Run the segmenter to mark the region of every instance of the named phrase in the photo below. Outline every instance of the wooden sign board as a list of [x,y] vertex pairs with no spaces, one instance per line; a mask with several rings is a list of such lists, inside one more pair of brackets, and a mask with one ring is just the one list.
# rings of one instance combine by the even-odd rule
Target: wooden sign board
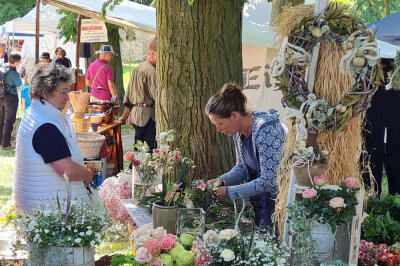
[[105,23],[102,21],[94,19],[82,19],[81,26],[81,42],[84,43],[108,42],[107,29]]

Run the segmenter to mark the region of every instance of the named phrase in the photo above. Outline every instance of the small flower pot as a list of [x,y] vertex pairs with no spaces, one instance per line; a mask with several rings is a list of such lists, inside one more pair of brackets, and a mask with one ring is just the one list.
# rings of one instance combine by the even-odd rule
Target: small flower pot
[[152,212],[153,228],[156,228],[162,226],[167,232],[172,234],[176,234],[176,228],[177,218],[178,206],[164,206],[159,202],[155,202],[154,204],[153,202]]
[[316,252],[318,253],[318,257],[325,260],[328,259],[333,259],[335,242],[335,234],[332,233],[330,228],[329,225],[317,222],[314,222],[311,229],[311,236],[315,243]]
[[312,179],[316,176],[324,175],[324,174],[328,167],[328,164],[315,163],[311,165],[311,164],[300,167],[292,167],[293,170],[295,175],[296,183],[297,184],[301,186],[309,186],[313,184]]

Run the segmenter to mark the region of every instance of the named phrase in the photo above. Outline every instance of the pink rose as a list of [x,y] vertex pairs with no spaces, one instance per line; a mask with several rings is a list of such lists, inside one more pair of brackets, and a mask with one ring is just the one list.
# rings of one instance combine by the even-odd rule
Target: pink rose
[[161,250],[166,253],[175,246],[176,241],[174,241],[174,239],[168,236],[161,238],[160,243]]
[[344,182],[347,188],[348,187],[350,189],[354,189],[358,187],[359,187],[359,181],[356,179],[352,178],[348,177],[350,178],[347,178]]
[[153,149],[153,153],[158,154],[160,153],[159,149]]
[[199,253],[196,257],[196,259],[197,265],[202,266],[206,263],[212,260],[212,257],[208,256],[210,255],[206,253]]
[[209,230],[204,234],[203,235],[203,240],[208,243],[212,242],[213,243],[218,243],[220,239],[219,238],[219,233],[218,235],[215,231],[211,230]]
[[152,236],[157,239],[161,239],[163,237],[167,235],[167,231],[164,229],[162,228],[164,227],[159,227],[155,229],[154,229],[152,233]]
[[302,194],[303,198],[307,198],[308,199],[313,198],[317,196],[317,191],[314,189],[308,189],[304,190]]
[[152,258],[152,256],[145,247],[139,247],[136,251],[135,257],[135,261],[139,263],[140,264],[144,264],[149,262]]
[[133,152],[127,152],[124,156],[124,160],[127,161],[132,161],[134,158],[135,157]]
[[133,166],[135,167],[139,166],[140,162],[141,161],[137,160],[133,162]]
[[362,260],[363,259],[365,258],[365,253],[361,252],[359,252],[359,254],[358,258]]
[[172,234],[167,234],[166,237],[168,237],[172,239],[174,241],[176,241],[176,237],[177,239],[176,235]]
[[163,264],[163,262],[161,258],[157,257],[153,257],[149,263],[148,262],[148,266],[162,266]]
[[151,239],[153,240],[149,240],[145,245],[145,248],[154,256],[158,256],[160,252],[160,248],[159,241],[155,239]]
[[142,247],[140,246],[145,246],[147,242],[151,240],[152,239],[147,233],[146,235],[142,235],[138,237],[138,238],[134,240],[135,246]]
[[323,176],[315,176],[313,180],[314,180],[315,185],[321,186],[325,184],[326,182],[326,178]]
[[199,188],[202,190],[200,191],[205,191],[206,189],[206,184],[203,184],[199,185]]
[[336,198],[332,198],[329,203],[329,206],[336,209],[337,208],[341,208],[346,207],[346,204],[344,203],[344,199],[340,197],[334,197]]

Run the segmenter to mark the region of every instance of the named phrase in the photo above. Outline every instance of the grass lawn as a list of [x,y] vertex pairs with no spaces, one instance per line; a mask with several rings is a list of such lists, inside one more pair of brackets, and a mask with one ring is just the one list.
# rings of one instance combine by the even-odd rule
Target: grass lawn
[[0,209],[11,197],[13,182],[13,174],[15,166],[15,152],[14,150],[10,150],[4,151],[0,150]]
[[131,66],[131,71],[129,71],[129,67],[129,63],[123,63],[123,80],[124,88],[126,91],[129,82],[130,80],[132,70],[141,62],[133,62],[130,64]]

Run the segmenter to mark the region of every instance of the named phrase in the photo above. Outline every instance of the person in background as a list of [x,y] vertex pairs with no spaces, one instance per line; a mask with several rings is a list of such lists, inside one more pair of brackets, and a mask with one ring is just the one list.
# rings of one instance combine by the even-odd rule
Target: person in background
[[55,55],[51,58],[52,62],[55,62],[56,58],[57,60],[57,55],[62,48],[63,47],[57,47],[55,50]]
[[71,68],[72,64],[69,58],[66,57],[66,51],[64,49],[60,49],[58,53],[57,54],[57,58],[54,63],[61,64],[67,68]]
[[30,85],[32,74],[32,72],[31,71],[28,75],[27,81],[27,85],[23,87],[22,91],[21,92],[21,103],[24,110],[24,111],[30,106],[31,102],[31,100],[29,94]]
[[12,149],[11,142],[11,133],[13,129],[13,125],[16,119],[16,115],[18,106],[18,93],[17,88],[22,85],[21,79],[16,69],[20,63],[21,57],[20,53],[14,52],[10,52],[8,59],[8,63],[9,69],[6,73],[4,79],[4,83],[5,89],[7,93],[5,97],[0,98],[0,137],[1,149],[4,150]]
[[21,45],[17,44],[14,45],[14,50],[12,51],[17,52],[21,52]]
[[13,188],[15,206],[17,210],[31,212],[35,205],[53,202],[57,195],[62,202],[66,197],[67,183],[63,176],[67,175],[70,182],[72,199],[89,201],[88,194],[85,184],[89,184],[93,179],[96,170],[84,167],[82,153],[77,143],[74,128],[68,116],[62,116],[62,111],[69,98],[68,94],[70,86],[74,79],[73,72],[61,65],[50,63],[36,65],[32,74],[30,92],[32,100],[30,107],[26,111],[21,122],[17,137],[16,152],[16,163]]
[[123,115],[118,119],[123,123],[125,123],[129,116],[129,121],[133,126],[135,130],[135,143],[139,140],[146,141],[151,151],[155,148],[156,144],[155,135],[156,137],[155,110],[155,104],[157,95],[156,92],[156,59],[157,37],[156,37],[147,45],[147,60],[138,65],[133,71],[125,95],[123,103],[125,107]]
[[5,63],[9,62],[8,61],[8,55],[6,51],[6,46],[7,44],[5,40],[1,39],[0,40],[0,64]]
[[275,208],[275,199],[277,195],[277,185],[276,180],[277,170],[280,164],[281,154],[285,136],[285,132],[279,120],[279,113],[273,109],[266,112],[249,112],[246,108],[247,99],[238,85],[230,83],[226,83],[218,94],[213,95],[209,100],[206,106],[205,111],[211,121],[216,127],[217,131],[233,137],[236,153],[236,165],[228,172],[215,179],[208,181],[210,185],[217,182],[218,187],[214,189],[220,200],[228,199],[232,201],[238,199],[249,198],[255,213],[255,224],[258,230],[262,230],[271,229],[273,225],[271,220],[271,216]]
[[114,51],[112,46],[108,45],[102,45],[100,50],[96,51],[96,54],[99,54],[99,59],[96,60],[89,65],[86,76],[86,86],[91,87],[91,91],[90,102],[109,101],[111,100],[116,101],[117,93],[116,87],[114,83],[114,79],[112,67],[109,64],[113,58],[114,55],[118,55]]
[[52,62],[52,58],[51,60],[50,55],[48,52],[43,52],[41,56],[40,55],[41,63],[48,63]]

